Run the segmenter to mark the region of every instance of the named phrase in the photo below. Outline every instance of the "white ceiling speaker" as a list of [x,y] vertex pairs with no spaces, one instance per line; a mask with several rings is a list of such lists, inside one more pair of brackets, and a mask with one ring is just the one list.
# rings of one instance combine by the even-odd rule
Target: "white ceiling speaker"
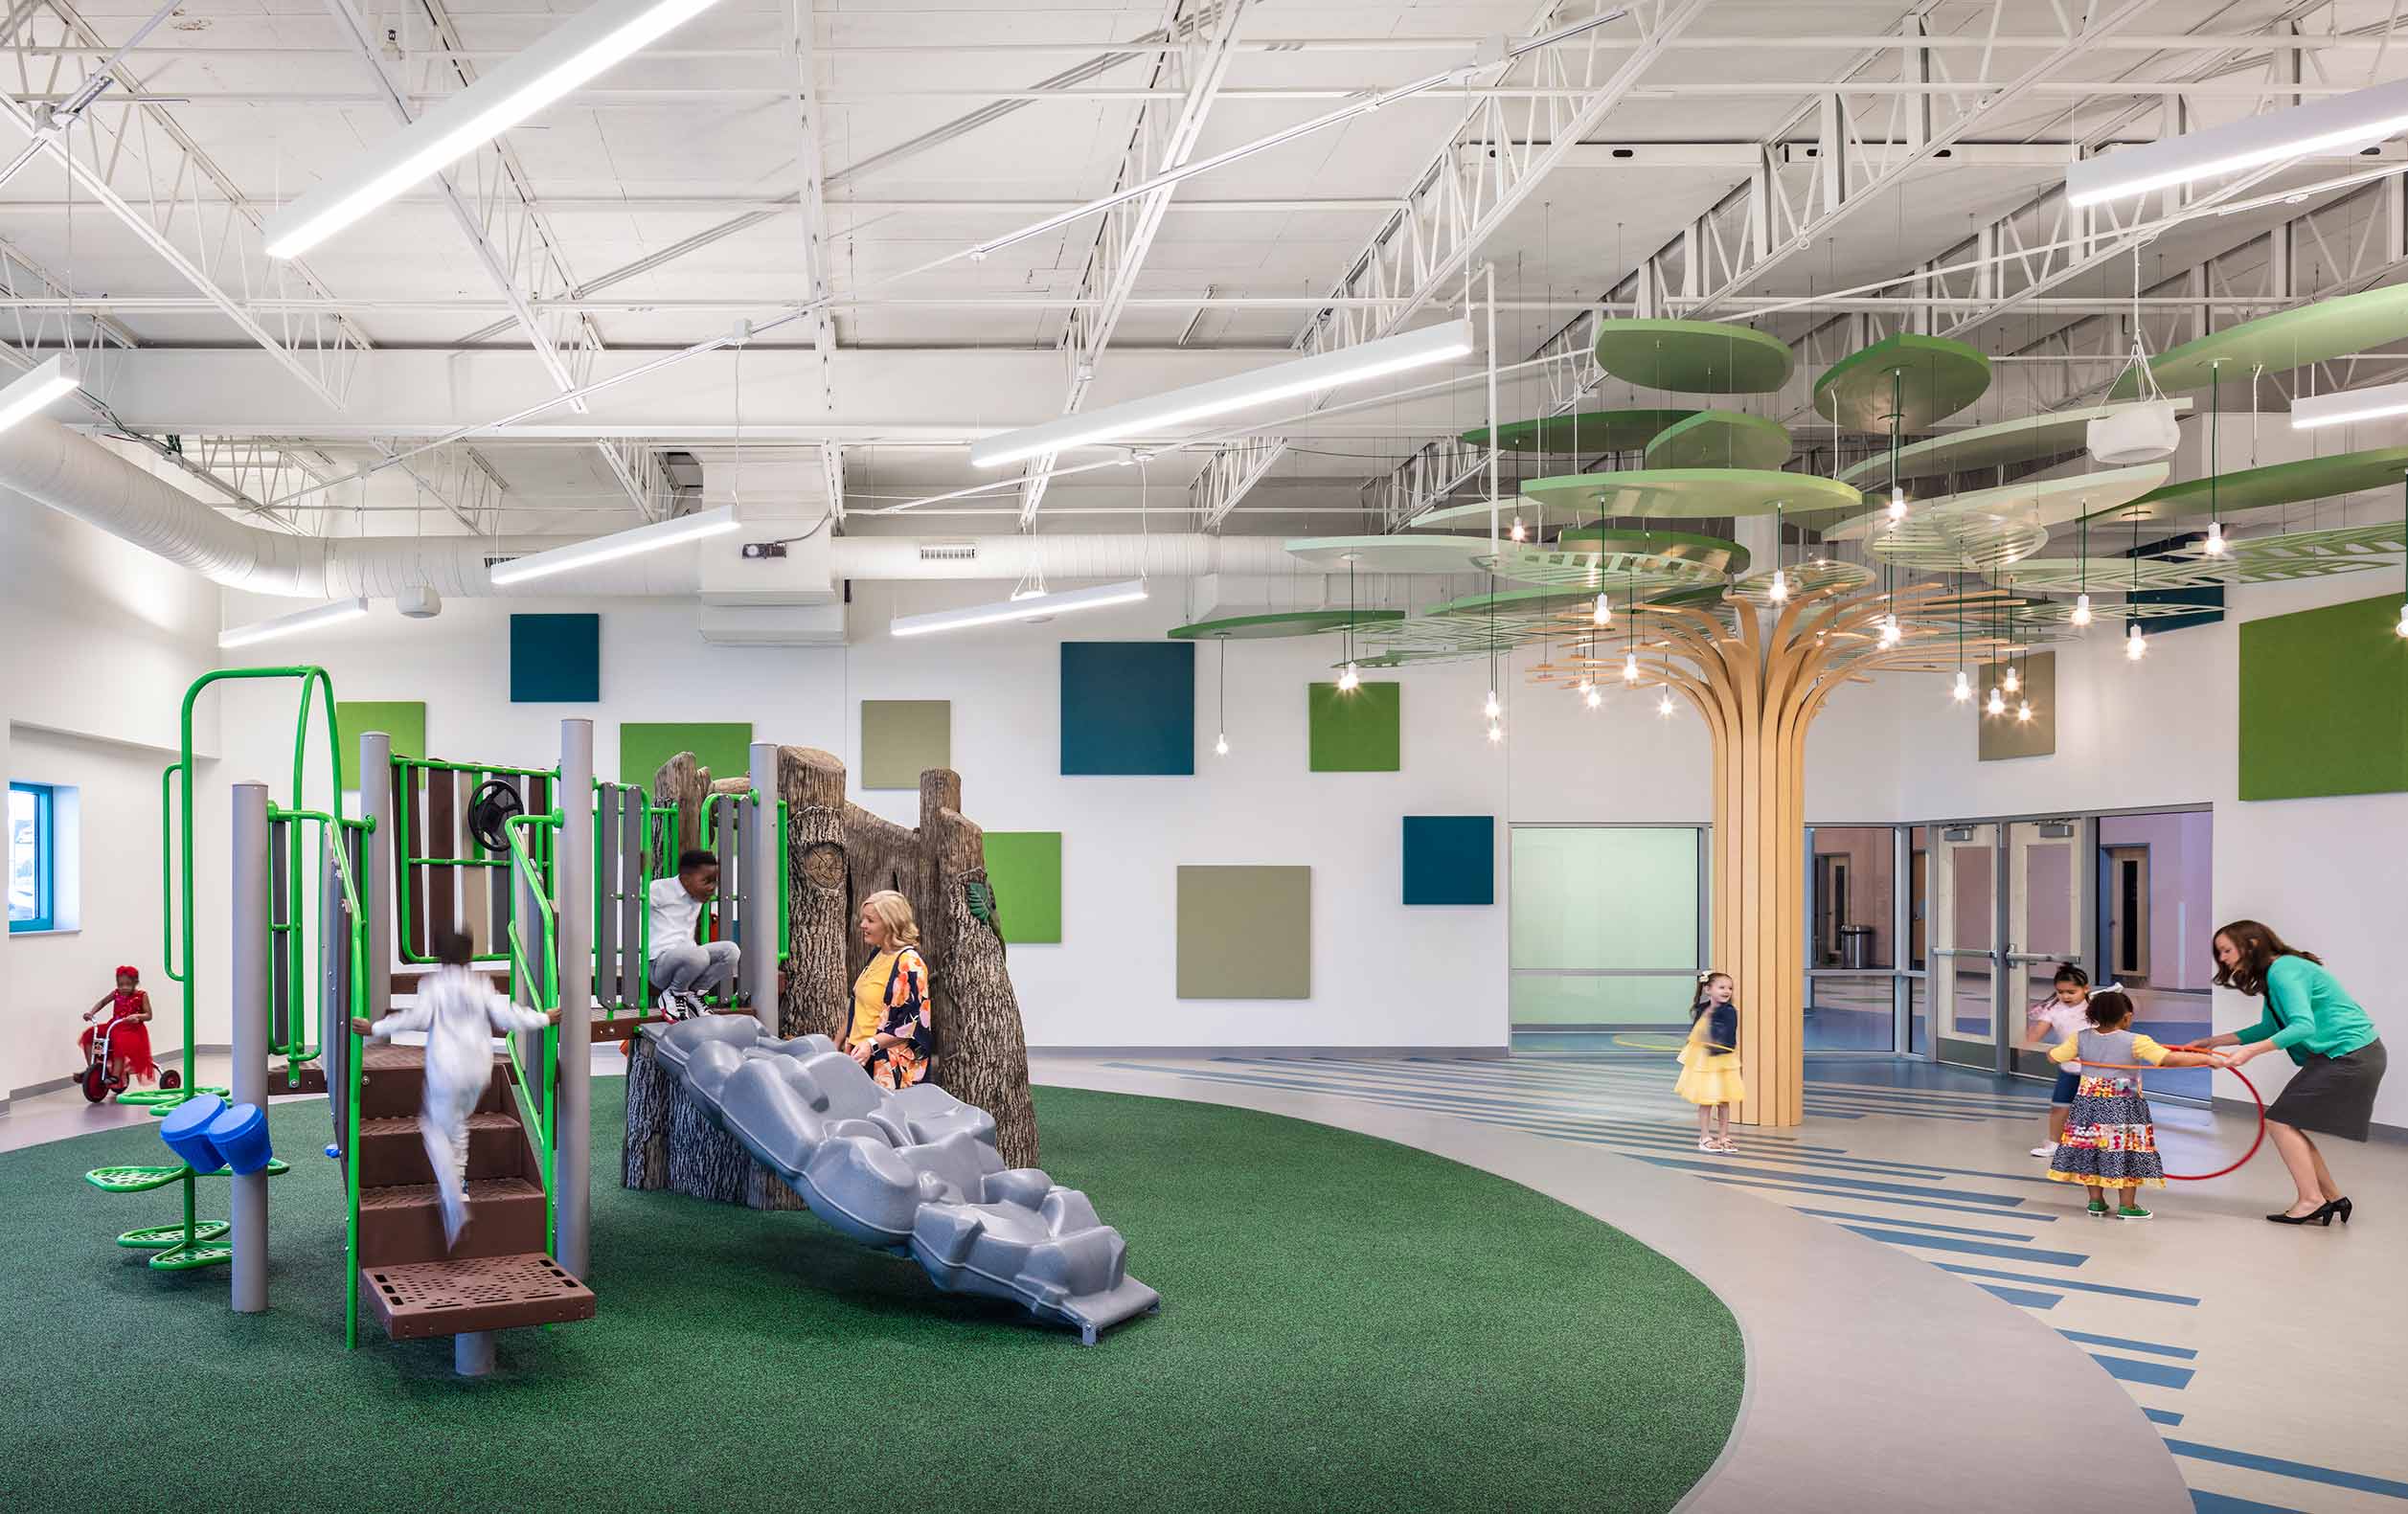
[[2171,456],[2179,444],[2179,432],[2174,402],[2161,399],[2123,406],[2088,421],[2086,433],[2087,449],[2097,462],[2111,466],[2135,464],[2157,461]]
[[435,618],[442,613],[443,603],[440,594],[430,585],[420,584],[403,588],[397,596],[397,603],[400,614],[406,618],[420,620]]

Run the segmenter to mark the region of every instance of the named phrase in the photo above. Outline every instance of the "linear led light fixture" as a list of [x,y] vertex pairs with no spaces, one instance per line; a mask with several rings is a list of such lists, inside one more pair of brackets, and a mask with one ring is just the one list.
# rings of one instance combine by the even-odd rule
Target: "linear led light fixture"
[[658,522],[526,555],[496,565],[489,570],[489,581],[496,586],[506,586],[730,532],[739,528],[731,506]]
[[1143,579],[1081,589],[1030,596],[1007,601],[893,619],[890,633],[898,638],[1044,618],[1070,611],[1092,609],[1145,600],[1149,597]]
[[1461,357],[1475,350],[1468,319],[1458,320],[1175,390],[986,438],[972,444],[968,459],[975,467],[990,467],[1133,435],[1158,435],[1178,425],[1266,403]]
[[2291,410],[2291,424],[2296,431],[2408,414],[2408,383],[2396,383],[2359,390],[2332,392],[2294,398]]
[[2080,207],[2286,160],[2363,147],[2408,128],[2408,79],[2395,81],[2074,162],[2067,168],[2066,186],[2069,204]]
[[578,88],[714,4],[716,0],[601,0],[478,79],[472,86],[444,100],[350,169],[277,212],[266,224],[266,253],[275,259],[295,259],[385,203]]
[[221,649],[237,648],[363,617],[368,614],[368,600],[364,598],[353,598],[334,601],[252,623],[221,630],[216,643]]
[[80,372],[71,356],[62,353],[47,359],[0,389],[0,433],[80,386]]

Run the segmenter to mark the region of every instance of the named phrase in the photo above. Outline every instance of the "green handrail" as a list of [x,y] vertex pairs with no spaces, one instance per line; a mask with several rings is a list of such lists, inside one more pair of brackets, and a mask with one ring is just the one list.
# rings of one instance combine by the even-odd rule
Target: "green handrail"
[[348,820],[338,815],[331,817],[330,841],[336,873],[350,919],[349,994],[340,1018],[346,1039],[346,1125],[343,1141],[347,1203],[346,1232],[346,1348],[355,1348],[358,1335],[358,1237],[360,1208],[359,1132],[365,1040],[351,1024],[368,1005],[369,943],[368,918],[356,876],[352,870],[346,831],[371,829],[371,820]]
[[[545,815],[518,815],[505,822],[504,832],[513,862],[513,889],[522,875],[529,894],[534,900],[541,935],[540,974],[528,962],[514,898],[508,932],[513,974],[513,999],[522,981],[536,989],[536,1008],[546,1011],[560,1008],[557,948],[557,912],[521,831],[539,826],[557,828],[564,822],[560,810]],[[547,1026],[539,1036],[539,1066],[545,1077],[541,1114],[536,1113],[530,1096],[527,1070],[520,1059],[514,1036],[504,1042],[516,1076],[512,1084],[522,1118],[537,1139],[540,1176],[545,1201],[547,1250],[557,1249],[554,1117],[557,1093],[557,1027]]]

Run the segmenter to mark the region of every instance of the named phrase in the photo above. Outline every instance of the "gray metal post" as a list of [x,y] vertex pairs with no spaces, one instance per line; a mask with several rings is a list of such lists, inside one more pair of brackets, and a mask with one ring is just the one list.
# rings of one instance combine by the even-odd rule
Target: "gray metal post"
[[[267,787],[256,781],[232,785],[232,893],[231,905],[232,1070],[229,1088],[234,1102],[266,1107],[271,960],[274,955],[269,891],[271,885]],[[263,1170],[231,1177],[231,1298],[234,1313],[260,1313],[267,1308],[267,1173]]]
[[456,1374],[465,1377],[480,1377],[490,1373],[495,1366],[494,1340],[491,1331],[458,1333],[454,1337]]
[[756,741],[749,748],[750,775],[758,802],[746,807],[748,829],[741,839],[739,883],[744,894],[738,916],[744,926],[738,970],[740,982],[761,1026],[771,1037],[780,1033],[777,979],[778,944],[786,925],[777,915],[777,880],[786,861],[779,855],[776,820],[778,744]]
[[584,1279],[589,1267],[590,1060],[594,963],[592,948],[596,897],[594,878],[593,728],[590,719],[562,720],[558,806],[562,817],[557,854],[557,978],[562,1013],[558,1037],[558,1098],[554,1114],[557,1261],[571,1276]]
[[367,1017],[374,1021],[389,1015],[392,967],[395,962],[396,895],[395,853],[396,805],[392,787],[391,738],[386,733],[371,732],[361,736],[360,796],[363,813],[368,822],[365,867],[357,881],[368,918]]

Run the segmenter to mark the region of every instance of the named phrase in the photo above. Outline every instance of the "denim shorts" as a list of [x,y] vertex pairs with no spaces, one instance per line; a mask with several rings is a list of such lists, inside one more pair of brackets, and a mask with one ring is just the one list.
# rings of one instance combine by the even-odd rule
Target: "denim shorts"
[[2073,1102],[2079,1084],[2080,1074],[2073,1069],[2059,1068],[2051,1097],[2052,1105],[2070,1106]]

